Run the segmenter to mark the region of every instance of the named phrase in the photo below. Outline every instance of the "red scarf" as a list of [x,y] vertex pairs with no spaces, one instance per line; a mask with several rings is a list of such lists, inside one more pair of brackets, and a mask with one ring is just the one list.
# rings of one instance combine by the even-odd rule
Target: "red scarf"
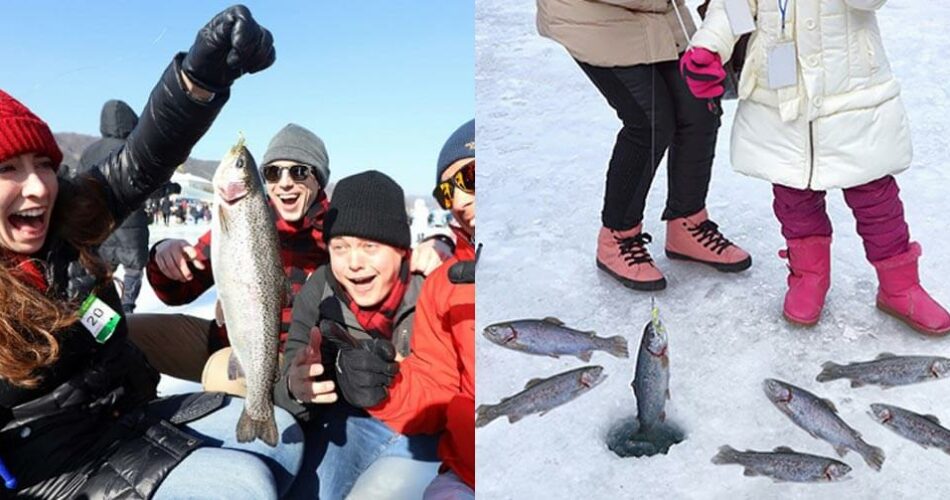
[[45,294],[48,288],[48,284],[41,268],[37,263],[38,261],[28,256],[3,250],[2,255],[2,260],[12,266],[12,274],[23,282],[36,288]]
[[474,260],[476,251],[474,244],[470,236],[466,234],[462,228],[454,225],[450,225],[450,228],[456,236],[456,246],[454,256],[461,261]]
[[398,278],[393,288],[381,304],[369,309],[364,309],[357,305],[342,288],[338,286],[339,295],[356,317],[360,325],[368,332],[377,334],[391,341],[396,313],[403,300],[407,290],[410,275],[408,263],[411,256],[407,253],[400,270]]

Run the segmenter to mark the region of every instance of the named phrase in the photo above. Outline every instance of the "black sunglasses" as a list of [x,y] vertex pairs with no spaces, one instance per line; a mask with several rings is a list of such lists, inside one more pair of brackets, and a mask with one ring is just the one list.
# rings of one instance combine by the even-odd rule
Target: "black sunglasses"
[[475,160],[465,165],[449,180],[440,182],[433,191],[433,196],[442,208],[447,210],[452,208],[454,196],[454,191],[456,187],[470,194],[475,192]]
[[297,164],[298,165],[285,166],[267,165],[262,168],[262,175],[267,182],[278,182],[284,169],[289,170],[289,173],[292,180],[299,182],[306,180],[313,172],[311,167],[305,165]]

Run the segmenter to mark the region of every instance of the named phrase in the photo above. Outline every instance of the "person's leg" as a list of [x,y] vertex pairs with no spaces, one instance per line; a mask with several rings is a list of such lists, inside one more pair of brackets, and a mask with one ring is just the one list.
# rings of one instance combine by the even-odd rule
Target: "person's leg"
[[808,326],[815,324],[819,319],[830,284],[830,254],[832,227],[826,212],[824,191],[801,190],[773,184],[773,210],[781,225],[781,231],[787,242],[787,249],[780,252],[780,256],[789,260],[788,290],[786,294],[783,308],[784,318],[793,323]]
[[123,282],[124,282],[122,298],[121,300],[125,314],[131,314],[134,310],[136,301],[141,289],[143,272],[142,269],[136,269],[123,265],[125,272]]
[[424,493],[423,500],[474,500],[475,496],[475,491],[466,484],[452,471],[448,471],[437,476],[427,488]]
[[258,458],[251,454],[235,450],[205,447],[195,450],[170,472],[160,485],[153,496],[154,500],[177,499],[214,499],[229,500],[241,498],[268,499],[279,499],[277,485],[269,468]]
[[871,262],[883,260],[908,251],[910,244],[909,230],[905,220],[903,206],[899,196],[899,188],[894,177],[889,175],[880,179],[843,190],[844,199],[852,211],[856,221],[857,231],[862,238],[867,259]]
[[669,96],[662,78],[656,74],[654,65],[642,65],[614,68],[597,67],[577,61],[581,68],[617,113],[623,125],[617,135],[607,172],[603,207],[601,216],[603,225],[598,235],[597,266],[628,288],[647,291],[663,289],[667,285],[663,275],[655,265],[646,247],[653,237],[642,231],[642,220],[647,195],[658,165],[672,138],[672,109]]
[[590,65],[577,61],[581,68],[615,111],[622,122],[622,127],[616,138],[607,173],[602,219],[603,225],[610,229],[623,231],[635,227],[642,221],[645,202],[659,162],[671,143],[674,124],[672,102],[665,82],[656,70],[655,65],[641,65],[609,68]]
[[436,461],[435,446],[426,439],[407,438],[394,432],[380,421],[367,415],[364,411],[343,403],[337,403],[326,409],[319,419],[304,425],[307,441],[303,465],[289,497],[296,498],[343,499],[350,492],[359,477],[381,456],[400,456],[427,461]]
[[874,181],[844,190],[845,201],[852,210],[856,220],[857,230],[862,237],[867,258],[875,268],[879,281],[877,300],[878,308],[905,322],[913,328],[928,335],[944,335],[950,332],[950,315],[920,284],[918,262],[922,252],[919,244],[911,241],[896,180],[890,175]]
[[708,101],[693,97],[681,75],[676,60],[656,64],[669,90],[674,111],[674,130],[668,156],[668,194],[662,219],[667,221],[665,251],[669,258],[704,263],[720,271],[736,272],[748,269],[752,263],[751,256],[724,236],[716,223],[710,220],[706,208],[706,198],[708,193],[720,119],[710,110]]
[[205,364],[209,357],[209,337],[213,321],[181,314],[132,314],[127,316],[129,337],[137,347],[143,351],[151,364],[162,373],[190,381],[199,382]]
[[276,482],[277,490],[281,496],[288,491],[302,465],[304,449],[304,438],[303,431],[292,416],[281,408],[275,407],[275,419],[278,431],[279,441],[277,447],[272,447],[259,440],[243,443],[237,441],[236,432],[237,423],[244,407],[244,399],[227,396],[225,406],[206,416],[182,426],[184,431],[201,438],[206,442],[207,446],[244,452],[257,458],[267,466]]

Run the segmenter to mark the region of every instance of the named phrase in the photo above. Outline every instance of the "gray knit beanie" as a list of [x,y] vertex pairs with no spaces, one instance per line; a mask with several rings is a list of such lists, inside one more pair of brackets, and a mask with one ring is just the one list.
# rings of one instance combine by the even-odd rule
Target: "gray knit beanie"
[[446,142],[441,150],[437,161],[436,186],[441,182],[441,176],[450,165],[463,158],[475,158],[475,120],[473,119],[461,126],[452,134]]
[[263,157],[262,166],[267,165],[274,161],[281,160],[295,161],[314,168],[317,179],[321,187],[326,187],[330,176],[329,161],[324,141],[310,131],[298,125],[290,123],[278,132],[270,142]]

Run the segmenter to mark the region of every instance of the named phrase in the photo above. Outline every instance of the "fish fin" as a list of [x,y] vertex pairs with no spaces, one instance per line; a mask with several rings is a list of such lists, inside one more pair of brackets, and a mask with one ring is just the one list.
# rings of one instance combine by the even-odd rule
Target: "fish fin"
[[862,456],[868,465],[877,471],[881,470],[885,457],[884,451],[880,448],[868,445],[865,451],[861,453]]
[[835,405],[830,399],[824,398],[820,400],[823,403],[832,411],[835,413],[839,413]]
[[555,354],[551,353],[553,354],[548,354],[548,356],[554,358],[554,359],[558,359],[561,357],[557,354]]
[[948,454],[950,454],[950,447],[945,447],[947,448],[942,448],[942,452],[943,451]]
[[494,410],[498,405],[483,404],[476,408],[476,416],[475,427],[483,427],[500,416],[500,415],[495,414]]
[[865,383],[859,380],[854,380],[853,378],[850,383],[850,387],[853,388],[857,388],[862,387],[866,385]]
[[228,379],[232,381],[245,377],[245,373],[241,364],[234,351],[232,350],[229,356],[228,363],[227,371],[228,375]]
[[660,422],[665,422],[666,418],[666,414],[665,410],[659,414],[658,418]]
[[665,392],[666,399],[669,400],[671,399],[671,394],[669,388],[667,388],[667,389]]
[[889,352],[882,352],[874,359],[882,359],[893,358],[897,357],[897,355]]
[[246,409],[243,409],[237,425],[236,434],[238,442],[245,443],[260,439],[272,447],[276,447],[278,443],[278,432],[272,409],[270,415],[264,420],[257,420],[253,419],[247,414]]
[[540,412],[539,415],[541,417],[545,416],[550,410],[547,410]]
[[518,414],[509,414],[508,417],[509,423],[515,423],[520,420],[524,417],[524,415]]
[[524,389],[528,389],[536,385],[544,380],[545,379],[537,378],[531,378],[526,384],[524,388]]
[[783,453],[795,453],[795,450],[787,446],[781,446],[777,447],[773,450],[774,452]]
[[834,448],[837,454],[841,457],[845,457],[848,452],[849,451],[847,447],[841,446],[835,446]]
[[224,209],[224,205],[222,204],[218,206],[218,216],[220,223],[220,227],[223,233],[226,234],[229,232],[228,220]]
[[744,476],[751,477],[757,476],[760,474],[759,473],[749,468],[745,468],[743,474]]
[[581,360],[585,362],[589,362],[590,361],[592,356],[592,352],[590,351],[584,351],[576,355]]
[[559,326],[564,326],[563,322],[557,318],[553,317],[546,317],[541,320],[544,322]]
[[717,465],[726,464],[737,463],[737,458],[740,452],[728,445],[724,445],[719,448],[718,452],[711,460],[712,463]]
[[940,425],[940,421],[938,417],[934,415],[930,414],[925,414],[927,415],[922,415],[923,418],[934,423],[938,425]]
[[604,348],[608,353],[618,358],[629,358],[628,342],[626,338],[620,335],[601,340]]
[[215,321],[218,327],[221,327],[225,325],[225,319],[223,311],[223,307],[220,299],[217,299],[215,305]]
[[821,365],[822,370],[815,379],[819,382],[824,382],[837,379],[842,377],[832,372],[842,367],[842,365],[829,361]]

